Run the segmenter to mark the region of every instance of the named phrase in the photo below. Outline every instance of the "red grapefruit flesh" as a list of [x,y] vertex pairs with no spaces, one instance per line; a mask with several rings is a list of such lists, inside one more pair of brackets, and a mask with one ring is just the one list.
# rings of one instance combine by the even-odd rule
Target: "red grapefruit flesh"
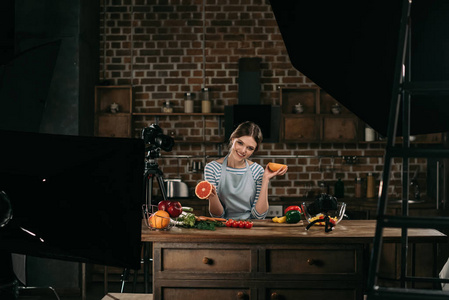
[[208,198],[211,194],[213,189],[212,184],[207,181],[202,181],[198,183],[195,189],[195,193],[198,198],[203,199],[208,199]]

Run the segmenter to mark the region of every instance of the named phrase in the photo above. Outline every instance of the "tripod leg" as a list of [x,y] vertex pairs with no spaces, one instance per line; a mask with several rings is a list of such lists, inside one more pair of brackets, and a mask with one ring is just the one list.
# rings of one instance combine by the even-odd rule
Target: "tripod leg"
[[124,287],[125,283],[128,279],[129,273],[129,269],[127,268],[125,268],[121,276],[121,289],[120,293],[123,293],[124,291]]
[[159,174],[156,174],[156,177],[158,182],[159,188],[160,188],[163,199],[163,200],[167,200],[167,196],[164,183],[163,176]]
[[153,180],[153,176],[154,175],[150,174],[146,177],[146,182],[145,187],[146,185],[146,192],[145,190],[146,196],[146,204],[148,209],[150,209],[151,205],[155,205],[152,202],[152,198]]

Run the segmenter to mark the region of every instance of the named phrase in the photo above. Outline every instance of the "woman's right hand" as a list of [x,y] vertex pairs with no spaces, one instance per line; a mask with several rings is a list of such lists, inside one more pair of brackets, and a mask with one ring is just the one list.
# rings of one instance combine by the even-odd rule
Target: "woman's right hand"
[[217,196],[217,194],[216,189],[214,184],[210,184],[212,185],[212,190],[210,195],[209,196],[208,200],[210,200],[210,198]]

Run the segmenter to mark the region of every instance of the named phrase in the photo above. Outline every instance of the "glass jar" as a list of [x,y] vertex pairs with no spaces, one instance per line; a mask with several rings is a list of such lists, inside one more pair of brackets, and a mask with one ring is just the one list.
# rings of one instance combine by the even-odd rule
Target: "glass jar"
[[194,102],[192,97],[193,97],[192,93],[188,92],[184,94],[184,112],[187,113],[193,113],[194,111]]
[[202,91],[202,109],[202,113],[210,113],[211,111],[211,105],[209,89],[207,88],[203,88]]
[[365,141],[370,142],[375,141],[375,132],[371,127],[367,126],[365,128]]
[[170,101],[166,101],[164,104],[164,106],[162,108],[162,112],[165,113],[173,113],[173,108],[170,103]]

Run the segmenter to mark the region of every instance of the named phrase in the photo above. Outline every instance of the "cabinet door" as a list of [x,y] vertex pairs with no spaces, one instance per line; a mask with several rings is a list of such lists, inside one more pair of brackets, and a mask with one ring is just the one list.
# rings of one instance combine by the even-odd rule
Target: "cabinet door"
[[327,142],[357,142],[357,132],[358,124],[357,118],[349,116],[325,116],[322,120],[322,141]]
[[285,142],[304,142],[317,141],[319,138],[319,132],[317,120],[315,116],[291,116],[283,116],[283,138]]
[[104,114],[97,116],[97,122],[95,135],[105,137],[131,137],[131,116],[128,114]]

